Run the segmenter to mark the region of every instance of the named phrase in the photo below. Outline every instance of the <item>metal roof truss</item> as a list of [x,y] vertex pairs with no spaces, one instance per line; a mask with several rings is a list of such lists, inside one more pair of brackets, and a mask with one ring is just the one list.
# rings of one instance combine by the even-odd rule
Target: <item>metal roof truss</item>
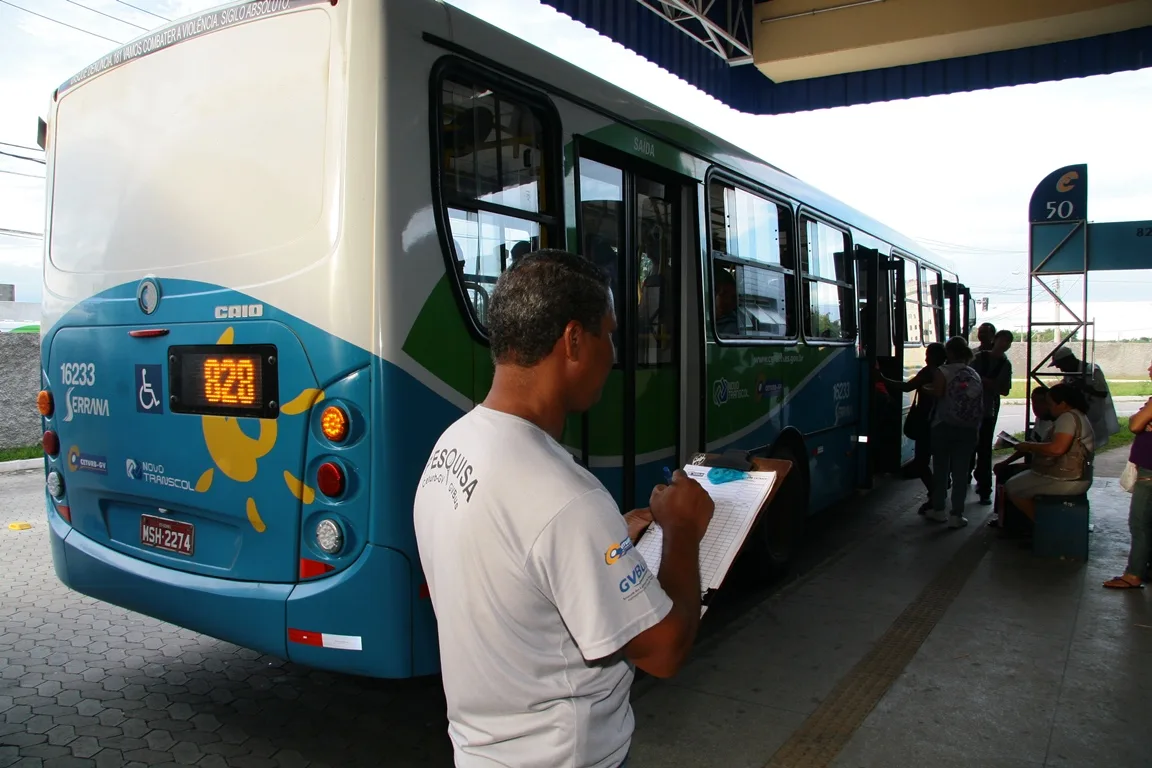
[[752,3],[742,0],[634,0],[690,37],[729,65],[752,64],[752,41],[750,16]]

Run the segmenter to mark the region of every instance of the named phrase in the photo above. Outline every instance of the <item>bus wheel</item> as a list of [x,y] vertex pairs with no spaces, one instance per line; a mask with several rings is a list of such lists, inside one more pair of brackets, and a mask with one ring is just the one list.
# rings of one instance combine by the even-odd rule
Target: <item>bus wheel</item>
[[793,466],[759,525],[759,535],[765,570],[773,574],[778,573],[787,567],[802,537],[808,510],[809,488],[807,473],[808,467],[801,447],[789,442],[775,444],[767,457],[791,461]]

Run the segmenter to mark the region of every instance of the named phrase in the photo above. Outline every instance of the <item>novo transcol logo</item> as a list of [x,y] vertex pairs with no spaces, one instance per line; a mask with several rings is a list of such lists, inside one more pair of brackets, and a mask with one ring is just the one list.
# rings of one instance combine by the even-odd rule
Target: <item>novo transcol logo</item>
[[129,457],[125,462],[125,469],[128,478],[132,480],[141,480],[148,483],[170,487],[179,490],[192,491],[196,490],[188,480],[167,475],[163,465],[145,461],[138,461]]
[[731,381],[721,378],[713,383],[712,392],[713,401],[716,406],[722,406],[730,400],[744,399],[749,397],[749,391],[741,386],[739,382]]

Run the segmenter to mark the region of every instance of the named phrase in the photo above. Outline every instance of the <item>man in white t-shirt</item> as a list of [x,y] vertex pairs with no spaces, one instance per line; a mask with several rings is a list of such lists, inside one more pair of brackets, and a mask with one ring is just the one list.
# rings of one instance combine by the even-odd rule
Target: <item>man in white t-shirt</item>
[[[558,442],[568,415],[588,410],[597,400],[616,356],[612,338],[616,325],[607,276],[585,258],[561,251],[543,250],[519,258],[499,279],[488,308],[487,325],[496,372],[487,400],[445,430],[428,461],[415,498],[414,521],[421,562],[436,615],[449,727],[457,766],[515,766],[519,768],[615,768],[627,759],[634,723],[629,697],[635,666],[662,678],[676,673],[693,644],[700,616],[699,543],[714,512],[711,497],[680,471],[669,486],[655,487],[648,508],[622,516],[610,493]],[[664,546],[659,574],[652,573],[633,544],[653,518],[664,528]]]

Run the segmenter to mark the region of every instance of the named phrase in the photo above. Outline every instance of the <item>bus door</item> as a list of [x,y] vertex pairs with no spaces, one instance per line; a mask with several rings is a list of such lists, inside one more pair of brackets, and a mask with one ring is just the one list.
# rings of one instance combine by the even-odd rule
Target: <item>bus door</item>
[[961,284],[958,287],[961,298],[962,316],[962,326],[959,335],[967,337],[977,325],[977,312],[975,299],[972,297],[970,288]]
[[681,257],[685,237],[682,228],[688,185],[679,177],[582,139],[578,144],[576,197],[578,202],[578,230],[581,252],[609,273],[618,323],[614,339],[617,359],[599,402],[582,417],[582,451],[586,466],[597,475],[625,511],[647,505],[652,487],[664,481],[663,467],[676,468],[681,451],[681,291],[686,260]]
[[962,326],[961,310],[960,283],[944,280],[943,285],[944,301],[945,327],[944,337],[945,341],[959,334]]
[[902,381],[903,345],[895,342],[900,315],[894,313],[900,306],[901,297],[893,292],[896,286],[902,285],[902,260],[895,260],[873,249],[859,248],[861,273],[866,277],[867,299],[861,309],[861,336],[872,385],[862,389],[868,399],[861,411],[868,413],[867,450],[862,452],[866,463],[862,471],[862,487],[870,487],[874,475],[895,471],[900,465],[902,425],[900,407],[903,395],[890,385],[882,385],[880,375]]

